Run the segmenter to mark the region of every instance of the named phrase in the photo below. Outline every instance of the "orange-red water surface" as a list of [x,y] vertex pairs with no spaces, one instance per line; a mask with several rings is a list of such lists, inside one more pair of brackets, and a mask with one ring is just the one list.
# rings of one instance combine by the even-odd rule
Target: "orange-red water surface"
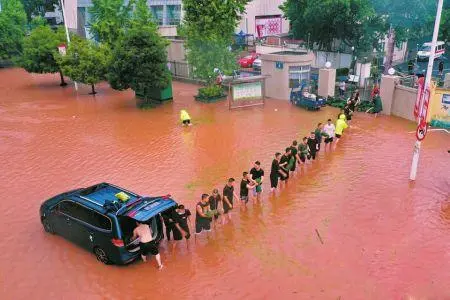
[[[88,95],[89,87],[81,88],[77,96],[71,86],[59,88],[57,75],[30,75],[19,69],[2,69],[0,73],[0,152],[1,159],[0,280],[2,299],[406,299],[450,299],[450,153],[450,136],[443,132],[430,132],[423,144],[416,183],[408,182],[414,135],[415,123],[393,117],[358,114],[336,150],[320,153],[318,161],[293,177],[284,189],[270,197],[267,179],[261,205],[250,206],[246,213],[234,209],[232,223],[219,227],[209,239],[201,238],[187,250],[182,242],[174,252],[166,241],[162,243],[161,252],[165,270],[157,271],[154,260],[146,264],[139,262],[123,267],[101,265],[92,254],[59,237],[45,234],[40,223],[38,211],[41,202],[60,192],[104,181],[111,182],[145,195],[170,194],[193,211],[202,192],[210,193],[214,187],[222,189],[228,177],[240,178],[242,171],[249,170],[254,160],[260,160],[268,175],[273,154],[283,149],[315,127],[316,123],[338,115],[335,108],[326,108],[316,113],[291,106],[287,101],[268,99],[265,106],[229,111],[227,103],[201,104],[193,100],[197,86],[174,82],[174,101],[152,110],[137,110],[131,92],[115,92],[105,84],[98,85],[99,94],[94,97]],[[179,109],[187,108],[195,126],[183,129],[179,124]],[[317,239],[316,228],[322,237],[323,244]]]

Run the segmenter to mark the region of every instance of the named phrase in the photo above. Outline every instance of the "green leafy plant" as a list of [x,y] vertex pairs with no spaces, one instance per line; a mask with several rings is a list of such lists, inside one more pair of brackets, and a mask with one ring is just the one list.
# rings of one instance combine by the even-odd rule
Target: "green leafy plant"
[[337,77],[342,76],[348,76],[349,72],[349,68],[340,68],[336,69],[336,75]]
[[169,85],[171,77],[167,65],[167,56],[166,49],[168,42],[158,34],[156,25],[153,22],[151,14],[148,10],[145,0],[139,0],[134,11],[128,27],[125,34],[120,36],[112,52],[112,58],[111,63],[107,77],[110,84],[114,89],[123,90],[130,88],[146,95],[153,89],[164,89]]
[[280,7],[286,18],[290,20],[294,38],[308,40],[323,50],[331,51],[336,41],[336,39],[348,47],[355,47],[356,54],[373,50],[373,44],[377,43],[386,26],[381,16],[377,15],[368,0],[338,0],[334,1],[300,0],[288,0]]
[[26,15],[22,3],[18,0],[0,0],[1,7],[0,16],[0,60],[9,60],[19,55],[22,51],[22,42],[25,34],[26,24]]
[[238,21],[245,10],[245,6],[250,0],[235,0],[231,1],[215,0],[183,0],[183,9],[185,10],[184,21],[181,27],[180,34],[187,38],[186,44],[187,52],[187,60],[193,67],[194,76],[211,84],[215,78],[214,69],[218,68],[225,74],[231,74],[237,67],[236,54],[231,50],[232,38]]
[[120,0],[92,0],[92,5],[89,9],[90,17],[90,32],[98,42],[114,45],[124,33],[128,27],[130,22],[133,8],[135,1],[133,0],[128,1]]
[[61,86],[66,85],[61,69],[56,60],[56,56],[59,55],[57,46],[66,41],[64,30],[60,27],[56,32],[47,25],[44,26],[39,26],[31,31],[30,35],[24,39],[22,55],[18,61],[19,65],[27,71],[31,73],[53,73],[60,72]]
[[28,22],[31,22],[33,18],[38,16],[43,17],[46,11],[52,11],[56,8],[54,7],[59,5],[59,0],[22,0],[23,5],[25,9],[26,15]]
[[219,86],[215,85],[211,85],[209,86],[200,88],[198,91],[198,97],[201,98],[205,99],[212,98],[222,97],[225,95],[222,88]]
[[57,58],[59,64],[64,73],[73,80],[82,83],[91,85],[91,94],[96,94],[95,88],[95,84],[105,79],[107,72],[110,59],[109,58],[110,51],[106,45],[96,45],[94,42],[74,36],[69,47],[68,47],[66,55],[59,55]]

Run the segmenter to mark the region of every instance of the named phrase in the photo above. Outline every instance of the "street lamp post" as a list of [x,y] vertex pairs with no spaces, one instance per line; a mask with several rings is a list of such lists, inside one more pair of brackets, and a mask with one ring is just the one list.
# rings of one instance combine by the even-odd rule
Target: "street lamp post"
[[[66,16],[65,12],[64,1],[62,0],[60,0],[60,4],[63,16],[63,20],[65,29],[66,36],[68,47],[70,43],[70,37],[66,20]],[[78,91],[78,86],[76,81],[74,81],[75,90]]]
[[[424,91],[418,104],[418,115],[417,119],[418,123],[418,131],[421,126],[426,120],[428,109],[428,107],[424,107],[424,102],[429,100],[424,98],[430,96],[429,92],[425,92],[429,89],[431,81],[433,66],[435,56],[435,52],[439,30],[443,3],[443,0],[439,0],[438,3],[437,10],[434,27],[433,36],[431,44],[430,54],[427,71],[424,84]],[[424,137],[426,133],[426,128],[423,128],[424,132],[421,140],[416,133],[417,139],[414,145],[412,162],[410,174],[410,180],[415,180],[416,178],[418,164],[421,145],[421,141]]]

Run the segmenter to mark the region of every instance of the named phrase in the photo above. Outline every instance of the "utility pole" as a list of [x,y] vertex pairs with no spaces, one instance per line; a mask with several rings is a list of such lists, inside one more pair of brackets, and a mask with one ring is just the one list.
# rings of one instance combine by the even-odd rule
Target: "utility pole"
[[387,50],[385,58],[384,69],[384,74],[388,74],[388,70],[392,67],[394,53],[395,45],[395,31],[392,27],[392,25],[391,25],[389,30],[388,37],[387,46]]
[[[429,90],[431,82],[433,66],[438,35],[441,17],[443,2],[443,0],[439,0],[438,3],[432,40],[429,61],[423,89],[424,91],[420,100],[418,108],[418,118],[417,116],[418,126],[417,131],[426,121],[428,110],[428,104],[424,105],[425,101],[429,101],[430,93],[426,91]],[[425,128],[423,128],[423,135],[420,140],[416,133],[417,139],[413,149],[413,156],[410,174],[410,180],[415,180],[416,177],[419,158],[421,145],[421,141],[425,137],[426,131],[428,124],[425,124]],[[418,93],[420,92],[418,89]]]
[[[70,43],[70,38],[67,24],[66,19],[65,9],[64,5],[64,1],[62,0],[60,0],[60,4],[63,16],[63,20],[65,29],[66,36],[68,47]],[[78,86],[76,81],[74,81],[75,90],[78,91]]]

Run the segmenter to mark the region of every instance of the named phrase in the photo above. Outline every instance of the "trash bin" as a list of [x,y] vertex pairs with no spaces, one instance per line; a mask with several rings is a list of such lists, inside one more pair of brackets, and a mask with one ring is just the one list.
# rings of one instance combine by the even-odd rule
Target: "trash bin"
[[149,88],[144,91],[140,90],[135,92],[136,98],[136,103],[138,107],[154,106],[173,99],[172,84],[170,81],[168,87],[163,89],[157,88]]

